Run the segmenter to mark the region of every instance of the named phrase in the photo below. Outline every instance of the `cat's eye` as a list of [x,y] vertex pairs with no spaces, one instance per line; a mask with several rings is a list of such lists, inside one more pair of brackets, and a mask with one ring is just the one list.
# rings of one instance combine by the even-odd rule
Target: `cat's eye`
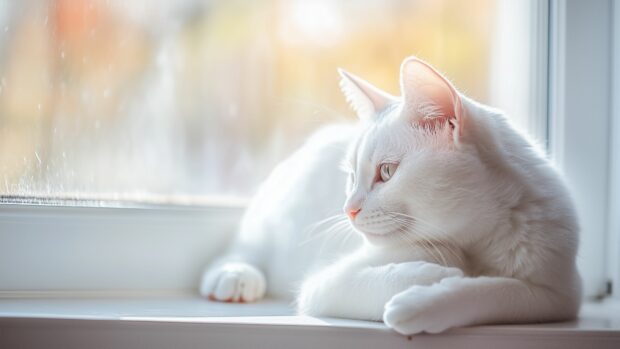
[[396,170],[398,166],[398,164],[394,163],[385,163],[380,165],[380,176],[381,180],[385,182],[389,180],[392,177]]

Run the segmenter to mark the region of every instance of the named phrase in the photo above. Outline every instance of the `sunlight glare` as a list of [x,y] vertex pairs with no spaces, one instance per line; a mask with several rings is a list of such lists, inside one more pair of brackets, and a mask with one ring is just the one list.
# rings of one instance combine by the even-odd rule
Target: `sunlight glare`
[[327,0],[309,1],[301,1],[293,1],[286,9],[281,30],[282,37],[288,41],[295,43],[310,41],[317,44],[327,46],[338,42],[343,30],[343,21],[336,3]]

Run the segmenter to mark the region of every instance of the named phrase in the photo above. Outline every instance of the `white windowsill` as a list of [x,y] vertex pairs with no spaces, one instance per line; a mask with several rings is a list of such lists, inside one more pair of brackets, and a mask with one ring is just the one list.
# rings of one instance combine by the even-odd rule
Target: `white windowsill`
[[455,329],[439,335],[403,336],[396,334],[381,323],[350,320],[294,316],[290,307],[285,303],[269,300],[254,304],[234,304],[212,303],[196,297],[163,297],[165,298],[64,299],[60,298],[0,299],[0,348],[16,347],[77,348],[87,347],[178,348],[207,347],[212,348],[247,347],[285,348],[290,347],[310,347],[401,348],[482,347],[575,348],[579,347],[620,348],[620,306],[607,304],[586,304],[578,321],[548,324],[485,326]]

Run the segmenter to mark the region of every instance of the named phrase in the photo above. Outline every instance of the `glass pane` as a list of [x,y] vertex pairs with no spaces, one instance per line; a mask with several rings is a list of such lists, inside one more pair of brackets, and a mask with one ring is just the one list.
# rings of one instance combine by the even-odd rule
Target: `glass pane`
[[298,147],[312,131],[329,122],[355,119],[339,92],[336,67],[344,67],[394,94],[398,94],[398,68],[404,56],[417,55],[439,68],[466,94],[483,102],[508,108],[518,123],[527,128],[529,101],[527,90],[531,73],[531,2],[488,0],[461,1],[411,0],[319,0],[207,1],[89,0],[7,1],[0,1],[0,195],[9,196],[135,198],[157,195],[165,197],[226,195],[249,196],[274,165]]

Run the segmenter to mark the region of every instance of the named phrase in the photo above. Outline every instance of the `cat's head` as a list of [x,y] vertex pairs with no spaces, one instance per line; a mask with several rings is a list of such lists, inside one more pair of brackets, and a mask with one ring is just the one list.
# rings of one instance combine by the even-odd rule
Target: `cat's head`
[[344,208],[356,230],[364,234],[369,242],[376,245],[412,244],[446,242],[461,244],[474,237],[470,231],[480,224],[485,224],[485,215],[495,214],[492,202],[486,199],[495,186],[475,147],[471,145],[472,126],[470,102],[458,92],[450,82],[428,64],[416,58],[408,58],[401,64],[401,97],[392,96],[358,77],[341,70],[341,85],[343,92],[365,127],[351,145],[344,166],[349,173],[346,202]]

